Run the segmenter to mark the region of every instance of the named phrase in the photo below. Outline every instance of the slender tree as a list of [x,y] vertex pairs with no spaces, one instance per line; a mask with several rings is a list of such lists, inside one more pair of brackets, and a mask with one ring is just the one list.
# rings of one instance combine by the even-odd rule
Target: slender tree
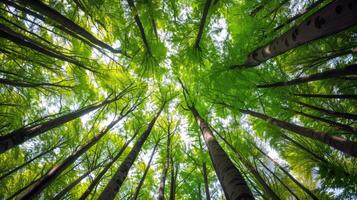
[[150,48],[149,43],[146,36],[144,27],[142,22],[138,14],[137,8],[136,8],[134,0],[127,0],[127,4],[128,3],[131,10],[134,16],[135,23],[136,23],[141,35],[141,40],[142,38],[145,47],[147,51],[151,54],[151,52]]
[[28,6],[38,12],[42,15],[47,17],[69,30],[75,34],[79,35],[84,38],[85,38],[94,44],[110,51],[113,53],[121,53],[123,52],[119,49],[114,49],[114,48],[98,39],[90,33],[57,11],[53,9],[41,1],[39,0],[19,0],[20,3],[26,6]]
[[357,134],[357,130],[354,128],[348,125],[347,125],[337,122],[331,120],[316,116],[308,114],[303,112],[297,111],[292,111],[295,113],[299,115],[303,116],[319,121],[323,122],[331,126],[332,127],[345,132],[353,134]]
[[138,199],[141,188],[144,182],[151,165],[154,155],[156,152],[158,145],[160,141],[159,139],[155,144],[146,167],[142,176],[137,187],[136,188],[134,194],[132,198],[133,200],[137,200]]
[[[62,60],[77,65],[77,66],[90,71],[94,72],[96,71],[87,67],[83,64],[71,57],[67,56],[60,52],[55,49],[50,48],[32,39],[25,35],[18,33],[14,31],[10,28],[0,23],[0,37],[4,38],[11,41],[16,44],[22,46],[27,47],[48,56]],[[11,81],[7,81],[8,84]]]
[[203,33],[209,11],[210,7],[212,3],[212,0],[206,0],[203,10],[202,16],[200,22],[199,29],[195,42],[194,47],[197,49],[199,49],[200,46],[199,45],[202,38]]
[[202,169],[204,181],[205,188],[206,200],[210,200],[211,199],[209,189],[208,174],[206,163],[207,162],[203,162],[202,167]]
[[271,174],[273,175],[273,177],[279,181],[281,185],[283,185],[284,188],[288,191],[289,191],[290,194],[295,197],[295,199],[299,200],[300,198],[291,190],[289,186],[288,186],[280,179],[278,175],[266,166],[261,160],[257,158],[258,161],[263,167],[264,168]]
[[258,151],[271,161],[277,167],[286,175],[300,188],[309,195],[312,199],[317,200],[319,199],[307,188],[296,179],[282,166],[276,161],[267,154],[255,144],[253,143],[251,143]]
[[216,130],[212,128],[219,137],[219,138],[223,140],[226,145],[233,151],[241,162],[255,178],[260,184],[271,199],[278,200],[280,200],[279,196],[277,195],[265,181],[258,171],[249,160],[244,157],[243,156],[234,146],[230,143],[220,134]]
[[35,137],[45,132],[62,125],[77,118],[89,113],[90,112],[100,108],[108,104],[116,101],[123,97],[129,90],[129,86],[121,92],[112,99],[107,99],[102,102],[98,104],[94,104],[80,109],[61,116],[41,123],[23,127],[16,130],[6,135],[0,136],[0,154],[23,143],[30,139]]
[[65,143],[66,142],[61,142],[59,143],[45,151],[30,159],[24,163],[6,172],[2,175],[0,176],[0,180],[1,180],[18,171],[24,167],[31,163],[35,160],[42,157],[56,149],[64,145]]
[[148,125],[147,129],[144,132],[134,146],[128,155],[115,173],[110,180],[102,192],[99,197],[99,199],[103,200],[107,200],[114,199],[122,184],[126,178],[130,169],[137,157],[143,145],[147,139],[157,119],[160,115],[165,106],[166,102],[164,100],[164,102],[157,114],[155,116]]
[[286,86],[295,85],[310,82],[312,81],[323,80],[331,78],[335,78],[348,75],[357,75],[357,65],[351,65],[344,68],[325,71],[320,73],[314,74],[304,77],[302,77],[287,81],[273,83],[269,84],[259,85],[256,87],[261,88],[274,88]]
[[280,37],[278,37],[266,45],[256,49],[251,53],[249,55],[245,62],[241,65],[237,65],[231,66],[232,69],[239,68],[245,68],[254,67],[269,59],[277,56],[297,47],[322,38],[342,31],[356,24],[357,22],[357,8],[355,0],[335,0],[324,7],[320,9],[297,26],[292,28]]
[[83,194],[81,196],[79,199],[82,200],[87,199],[87,198],[95,187],[96,187],[102,178],[107,172],[110,168],[121,156],[127,147],[137,135],[139,132],[140,128],[138,129],[137,129],[132,137],[122,146],[118,152],[109,163],[105,165],[105,166],[94,179],[90,184]]
[[95,166],[90,168],[84,173],[75,180],[68,185],[62,190],[53,197],[53,200],[59,200],[63,198],[68,192],[78,184],[91,173],[100,167],[101,167],[101,163]]
[[200,116],[198,112],[194,106],[190,106],[189,108],[193,115],[200,129],[209,152],[215,170],[224,192],[227,199],[254,199],[252,194],[244,179],[238,169],[237,169],[219,144],[214,137],[208,125],[204,119]]
[[179,169],[178,168],[178,164],[174,162],[173,156],[171,152],[170,155],[171,155],[170,159],[170,163],[171,167],[170,165],[171,170],[170,177],[171,175],[170,182],[170,191],[169,200],[175,200],[176,188],[176,183]]
[[340,137],[330,135],[326,133],[308,128],[300,126],[290,123],[279,120],[260,113],[249,110],[246,110],[240,109],[241,112],[261,119],[267,122],[290,131],[297,133],[300,135],[322,142],[338,150],[354,157],[357,157],[357,143],[352,141],[350,141]]
[[354,120],[357,120],[357,115],[355,114],[340,112],[329,110],[315,106],[305,103],[298,101],[296,101],[296,103],[307,108],[309,108],[320,112],[331,116],[342,118]]
[[32,199],[34,198],[50,185],[50,183],[54,181],[64,170],[72,164],[82,155],[87,152],[87,150],[91,148],[94,145],[112,128],[122,119],[130,113],[133,111],[130,108],[124,115],[124,110],[122,110],[121,115],[114,120],[104,129],[97,135],[95,136],[84,145],[82,146],[65,159],[65,160],[58,164],[46,173],[46,174],[42,179],[38,181],[33,185],[32,185],[30,189],[22,195],[19,199]]
[[310,98],[319,98],[336,99],[357,99],[357,95],[349,94],[342,94],[334,95],[318,94],[292,94],[295,96]]
[[161,177],[160,182],[158,197],[158,200],[164,200],[165,196],[165,187],[166,179],[169,167],[170,162],[171,143],[170,128],[171,123],[169,121],[167,128],[167,142],[165,156],[165,161],[164,166]]

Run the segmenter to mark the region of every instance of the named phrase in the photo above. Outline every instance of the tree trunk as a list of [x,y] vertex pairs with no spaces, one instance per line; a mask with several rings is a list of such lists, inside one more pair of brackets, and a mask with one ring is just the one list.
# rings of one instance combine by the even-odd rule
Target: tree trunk
[[89,142],[84,145],[74,152],[62,162],[59,164],[55,166],[50,170],[49,170],[43,178],[37,182],[26,192],[18,199],[25,200],[34,199],[34,198],[50,185],[50,183],[54,181],[64,170],[72,164],[83,154],[100,140],[107,132],[121,120],[124,116],[120,116],[119,118],[112,122],[100,133],[92,138]]
[[209,186],[208,177],[208,173],[207,169],[206,164],[207,163],[203,162],[202,167],[204,182],[205,188],[206,200],[210,200],[211,199],[210,197]]
[[63,142],[62,142],[47,150],[34,157],[22,164],[5,173],[0,177],[0,181],[5,178],[12,174],[13,173],[18,171],[29,164],[33,161],[51,152],[55,149],[63,145],[65,143]]
[[304,116],[312,119],[326,123],[332,127],[345,132],[353,134],[357,134],[357,130],[354,128],[348,125],[343,124],[330,120],[319,117],[302,112],[296,111],[294,111],[296,114]]
[[114,98],[110,100],[106,100],[99,104],[95,105],[91,105],[81,109],[77,110],[56,118],[47,121],[40,124],[37,124],[26,127],[26,126],[18,129],[6,135],[0,137],[0,153],[4,153],[4,152],[25,142],[30,139],[35,137],[47,131],[60,126],[66,123],[84,115],[88,113],[104,106],[119,99],[127,93],[128,87],[121,92]]
[[263,114],[248,110],[244,110],[240,109],[241,112],[261,119],[269,123],[277,126],[284,129],[294,132],[298,134],[312,139],[317,140],[345,153],[354,157],[357,157],[357,143],[352,141],[350,141],[340,137],[330,135],[326,133],[318,131],[316,131],[312,129],[300,126],[273,118]]
[[67,29],[70,30],[76,34],[80,35],[81,37],[85,38],[94,44],[110,51],[113,53],[122,53],[121,49],[117,50],[113,48],[109,45],[101,41],[94,36],[83,28],[79,26],[75,23],[57,11],[47,5],[39,0],[20,0],[18,1],[25,5],[30,7],[44,16],[46,16]]
[[357,99],[357,95],[350,94],[346,95],[345,94],[341,95],[332,95],[316,94],[294,94],[292,95],[297,96],[311,98],[320,98],[337,99]]
[[100,172],[91,183],[79,199],[79,200],[83,200],[87,199],[87,198],[95,187],[97,186],[101,179],[115,162],[118,160],[127,147],[131,142],[137,135],[139,131],[139,128],[130,139],[123,145],[119,151],[114,157]]
[[146,37],[146,36],[145,32],[144,27],[139,17],[136,7],[134,3],[134,0],[127,0],[127,2],[134,16],[134,19],[139,29],[141,36],[142,39],[146,49],[149,53],[150,55],[151,53],[148,41]]
[[171,168],[171,178],[170,189],[170,193],[169,200],[175,200],[176,188],[176,183],[178,172],[179,168],[178,170],[178,165],[176,165],[175,167],[173,158],[172,156],[172,152],[171,154],[171,162],[170,160]]
[[319,0],[313,3],[305,9],[298,13],[294,16],[290,18],[277,27],[273,29],[275,30],[273,31],[276,31],[282,28],[286,25],[294,21],[300,17],[304,15],[312,10],[322,3],[325,0]]
[[159,111],[151,121],[148,126],[147,128],[136,143],[128,155],[115,173],[110,180],[102,192],[99,197],[100,200],[109,200],[114,199],[122,184],[126,178],[130,169],[137,157],[144,143],[148,137],[157,119],[161,113],[166,103],[165,101]]
[[99,164],[94,167],[90,169],[82,175],[75,180],[62,190],[54,197],[53,198],[52,200],[59,200],[63,198],[66,193],[67,193],[74,187],[79,183],[92,172],[96,170],[98,168],[102,166]]
[[158,140],[154,147],[151,154],[149,161],[145,169],[143,176],[142,176],[138,185],[132,198],[132,200],[137,200],[139,195],[139,193],[144,182],[147,174],[150,168],[152,160],[156,151],[157,147],[159,143],[159,142]]
[[277,195],[270,187],[265,181],[256,168],[251,164],[249,160],[244,158],[233,145],[232,145],[223,137],[217,132],[219,131],[215,131],[216,133],[232,151],[236,154],[238,158],[248,170],[255,178],[260,184],[271,199],[276,200],[280,200],[280,199]]
[[204,30],[204,29],[206,22],[209,10],[212,3],[212,0],[206,0],[203,11],[201,20],[200,21],[199,30],[195,41],[194,48],[198,49],[201,47],[199,46]]
[[248,57],[244,64],[240,65],[231,66],[231,68],[247,68],[254,67],[269,59],[273,58],[290,50],[315,40],[317,40],[342,31],[356,24],[357,22],[357,3],[353,0],[335,0],[319,10],[311,16],[306,19],[300,24],[297,26],[292,28],[284,34],[268,44],[258,48],[248,55]]
[[323,80],[331,78],[335,78],[348,75],[357,75],[357,65],[355,65],[357,64],[351,65],[344,68],[329,70],[319,73],[314,74],[304,77],[302,77],[287,81],[273,83],[269,84],[257,85],[257,88],[272,88],[281,87],[300,84],[319,80]]
[[282,184],[285,189],[289,191],[290,194],[294,196],[296,200],[299,200],[299,198],[283,181],[272,171],[259,159],[257,159],[266,170],[270,173]]
[[201,117],[193,105],[190,109],[201,131],[207,147],[215,170],[224,192],[227,199],[254,199],[252,194],[244,179],[238,169],[237,169],[219,144],[214,137],[211,130],[210,130],[208,125],[205,120]]
[[253,144],[256,149],[260,152],[267,158],[272,161],[274,165],[278,167],[281,171],[283,171],[285,175],[286,175],[297,185],[311,197],[312,199],[317,200],[319,199],[307,188],[303,185],[291,175],[288,171],[272,158],[268,155],[262,150],[254,144]]
[[17,87],[32,88],[45,87],[43,88],[50,87],[55,87],[64,88],[68,89],[73,88],[72,86],[62,85],[54,83],[36,83],[24,81],[16,80],[6,79],[0,78],[0,84],[2,84]]
[[325,114],[327,114],[331,116],[342,118],[354,120],[357,120],[357,115],[355,114],[346,113],[333,111],[322,108],[321,108],[311,105],[301,102],[297,101],[298,104],[311,109],[321,112]]
[[287,140],[289,141],[301,149],[305,151],[314,157],[316,160],[321,162],[325,164],[325,165],[329,165],[329,162],[324,158],[320,156],[308,149],[304,146],[291,138],[284,134],[282,134],[282,137]]
[[167,174],[169,166],[170,156],[170,150],[171,141],[170,134],[170,127],[168,128],[167,137],[167,142],[166,151],[164,167],[163,169],[161,178],[160,183],[159,189],[158,200],[164,200],[165,196],[165,186]]
[[90,71],[95,72],[94,70],[87,67],[78,61],[70,57],[65,55],[58,51],[54,49],[52,49],[24,35],[17,33],[8,27],[3,24],[0,23],[0,37],[4,38],[11,41],[16,44],[22,46],[24,46],[39,52],[45,55],[65,61],[76,65],[82,68]]

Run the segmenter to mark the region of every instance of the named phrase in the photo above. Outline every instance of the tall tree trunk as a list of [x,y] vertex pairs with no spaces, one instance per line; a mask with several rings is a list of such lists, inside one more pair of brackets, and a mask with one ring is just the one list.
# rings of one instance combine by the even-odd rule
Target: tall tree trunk
[[270,187],[265,181],[256,168],[251,164],[249,160],[243,157],[238,150],[223,137],[217,132],[219,131],[215,131],[216,133],[232,151],[236,154],[238,158],[248,170],[255,178],[260,184],[271,199],[276,200],[280,200],[280,199],[277,195]]
[[248,57],[244,64],[231,66],[231,68],[247,68],[254,67],[269,59],[277,56],[295,48],[313,41],[342,31],[356,24],[357,22],[357,3],[353,0],[335,0],[319,10],[311,16],[306,19],[300,24],[297,26],[292,28],[281,36],[275,39],[268,44],[258,48],[248,55]]
[[151,165],[152,160],[156,151],[157,147],[159,143],[159,142],[158,140],[154,147],[151,154],[149,161],[145,169],[143,176],[142,176],[138,185],[135,190],[134,194],[132,198],[132,200],[137,200],[142,186],[144,182]]
[[328,145],[338,150],[354,157],[357,157],[357,143],[352,141],[347,140],[343,138],[327,134],[327,133],[316,131],[312,129],[300,126],[273,118],[263,114],[248,110],[244,110],[240,109],[241,112],[261,119],[269,123],[285,129],[296,133],[303,136],[319,141]]
[[18,199],[25,200],[34,199],[34,198],[50,185],[50,183],[54,181],[64,170],[72,164],[83,154],[100,140],[107,132],[121,120],[124,116],[120,116],[120,117],[112,122],[100,133],[92,138],[89,142],[84,145],[74,152],[72,154],[59,164],[55,166],[50,170],[49,170],[43,178],[37,182],[26,192]]
[[296,200],[297,200],[301,199],[289,188],[290,187],[286,185],[278,176],[265,165],[264,162],[263,162],[259,159],[257,159],[265,169],[275,177],[283,186],[286,190],[288,190],[291,195],[295,197]]
[[296,114],[304,116],[312,119],[326,123],[332,127],[333,127],[339,130],[344,131],[348,133],[355,134],[357,134],[357,130],[354,128],[348,125],[342,124],[341,123],[330,120],[316,116],[305,113],[304,112],[294,111]]
[[357,115],[355,114],[346,113],[333,111],[322,108],[297,101],[296,103],[305,107],[318,111],[322,113],[327,114],[331,116],[342,118],[348,119],[357,120]]
[[51,152],[55,149],[58,148],[64,144],[66,142],[62,142],[47,150],[34,157],[30,159],[24,163],[3,174],[2,176],[1,174],[0,181],[5,178],[12,174],[13,173],[18,171],[29,164],[33,161]]
[[0,37],[4,38],[11,41],[16,44],[22,46],[24,46],[39,52],[45,55],[65,61],[77,65],[77,66],[90,71],[95,72],[94,70],[87,67],[78,61],[68,56],[67,56],[60,52],[54,49],[52,49],[26,36],[19,33],[17,33],[8,27],[3,24],[0,23]]
[[283,167],[276,161],[268,155],[256,145],[253,143],[252,143],[255,148],[260,152],[267,158],[272,161],[274,165],[278,167],[281,171],[283,171],[286,176],[287,176],[297,185],[311,197],[312,199],[317,200],[319,199],[307,188],[303,185],[297,180]]
[[357,95],[350,94],[334,95],[317,94],[294,94],[292,95],[297,96],[311,98],[320,98],[337,99],[357,99]]
[[357,75],[357,65],[355,64],[351,65],[344,68],[329,70],[319,73],[314,74],[304,77],[302,77],[287,81],[279,82],[268,84],[257,85],[258,88],[273,88],[287,86],[300,84],[319,80],[323,80],[331,78],[336,78],[341,76],[352,75]]
[[60,126],[66,123],[84,115],[88,113],[104,106],[112,102],[116,101],[126,94],[129,87],[118,94],[115,98],[101,102],[100,104],[96,104],[88,106],[61,116],[54,119],[49,120],[42,123],[23,127],[16,130],[6,135],[0,137],[0,153],[4,153],[4,152],[25,142],[30,139],[35,137],[47,131]]
[[35,82],[31,82],[19,80],[8,79],[0,78],[0,84],[2,84],[17,87],[31,88],[35,88],[44,87],[42,88],[51,87],[56,87],[68,89],[74,88],[71,86],[63,85],[55,83],[51,83],[41,82],[39,83]]
[[159,189],[158,200],[164,200],[165,195],[165,186],[168,169],[169,168],[170,154],[171,150],[170,149],[171,144],[170,131],[170,126],[168,127],[167,136],[167,142],[166,151],[164,167],[162,172],[162,176],[161,176]]
[[209,10],[212,3],[212,0],[206,0],[203,11],[202,16],[200,21],[199,30],[195,41],[194,48],[198,49],[201,47],[199,46],[204,30],[204,29],[206,22]]
[[234,165],[222,148],[216,140],[213,135],[208,125],[205,120],[201,117],[197,111],[194,106],[189,106],[190,109],[198,125],[199,126],[207,147],[215,170],[224,192],[227,199],[254,199],[254,198],[250,190],[240,172]]
[[206,163],[207,162],[203,162],[202,167],[204,182],[205,188],[206,200],[210,200],[211,199],[210,196],[209,188],[208,173]]
[[105,165],[105,166],[100,172],[94,179],[79,199],[79,200],[83,200],[87,199],[87,198],[95,187],[97,186],[101,179],[115,162],[118,160],[127,147],[137,135],[138,134],[140,129],[138,129],[130,139],[123,145],[119,151],[108,164]]
[[127,0],[127,2],[134,16],[134,19],[139,29],[141,36],[142,39],[146,49],[149,53],[150,55],[151,53],[149,45],[145,32],[144,27],[142,23],[138,14],[138,12],[134,2],[134,0]]
[[121,53],[123,52],[119,49],[117,50],[113,48],[109,45],[101,41],[94,36],[83,28],[79,26],[71,20],[64,16],[60,13],[47,5],[39,0],[20,0],[18,1],[25,5],[30,7],[41,14],[49,18],[67,29],[70,30],[76,34],[80,35],[81,37],[85,38],[94,44],[110,51],[113,53]]
[[296,146],[308,153],[315,159],[318,161],[319,161],[326,165],[329,165],[329,163],[325,158],[318,155],[301,144],[284,134],[282,134],[282,137],[287,140],[294,144]]
[[310,5],[305,9],[303,9],[303,10],[292,17],[288,19],[280,25],[275,28],[274,27],[274,31],[276,31],[282,28],[286,25],[294,21],[300,17],[304,15],[312,10],[322,3],[325,0],[319,0],[315,2]]
[[130,169],[137,157],[144,143],[148,137],[157,119],[161,113],[166,103],[165,101],[159,111],[151,121],[148,126],[147,128],[136,143],[128,155],[115,173],[110,180],[102,192],[99,197],[100,200],[109,200],[114,199],[120,188],[122,184],[126,178]]
[[179,168],[178,170],[178,165],[174,165],[174,160],[171,152],[170,164],[171,166],[171,176],[170,187],[170,191],[169,200],[175,200],[176,188],[176,183],[178,172]]
[[92,172],[96,170],[98,168],[102,166],[99,164],[94,167],[88,170],[82,175],[72,182],[66,187],[58,193],[57,194],[52,200],[59,200],[63,198],[64,196],[65,195],[74,187],[79,183]]

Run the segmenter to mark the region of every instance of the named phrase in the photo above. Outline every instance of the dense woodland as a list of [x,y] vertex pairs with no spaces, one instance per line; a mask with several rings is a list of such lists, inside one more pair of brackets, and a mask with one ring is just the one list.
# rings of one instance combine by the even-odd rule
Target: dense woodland
[[0,0],[0,199],[160,199],[207,199],[249,200],[254,199],[293,199],[300,200],[357,199],[357,0],[72,0]]

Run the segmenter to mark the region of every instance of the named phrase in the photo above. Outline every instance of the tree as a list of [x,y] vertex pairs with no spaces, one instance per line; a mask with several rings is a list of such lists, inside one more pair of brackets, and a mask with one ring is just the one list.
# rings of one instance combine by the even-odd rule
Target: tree
[[319,10],[295,27],[292,28],[281,36],[275,39],[266,45],[256,49],[251,53],[249,55],[246,61],[241,65],[235,65],[231,67],[232,69],[241,67],[245,68],[254,67],[271,58],[275,57],[288,51],[312,41],[317,40],[336,33],[355,25],[357,21],[351,19],[356,19],[355,10],[356,9],[352,2],[340,0],[332,2]]

